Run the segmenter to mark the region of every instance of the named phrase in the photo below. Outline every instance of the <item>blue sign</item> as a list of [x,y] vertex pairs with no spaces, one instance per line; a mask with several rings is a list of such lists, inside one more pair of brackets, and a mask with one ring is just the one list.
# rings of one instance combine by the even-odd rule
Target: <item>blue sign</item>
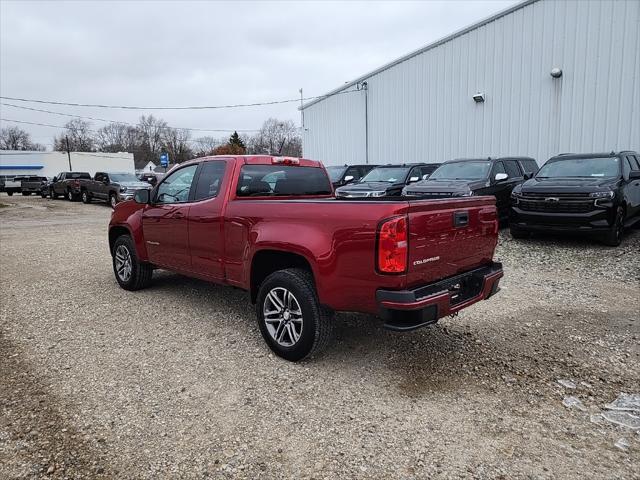
[[160,158],[160,164],[161,166],[166,168],[168,166],[169,162],[169,154],[167,153],[161,153]]

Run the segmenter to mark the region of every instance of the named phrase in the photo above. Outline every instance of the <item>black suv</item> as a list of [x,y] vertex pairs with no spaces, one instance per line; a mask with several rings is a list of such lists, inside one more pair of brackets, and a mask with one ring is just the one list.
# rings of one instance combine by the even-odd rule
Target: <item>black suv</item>
[[337,188],[352,183],[357,182],[371,170],[378,165],[345,165],[343,166],[327,166],[326,169],[334,188]]
[[373,169],[357,182],[341,187],[336,190],[336,196],[339,198],[353,198],[374,197],[397,196],[401,194],[403,188],[407,185],[429,177],[430,174],[441,164],[414,163],[416,164],[409,164],[389,165],[379,166]]
[[583,232],[598,235],[607,245],[616,246],[620,244],[623,229],[640,220],[640,154],[630,151],[594,154],[563,154],[550,158],[534,177],[514,189],[512,195],[513,206],[511,210],[511,235],[516,238],[526,237],[531,232]]
[[489,157],[485,158],[458,159],[447,161],[434,171],[428,179],[406,186],[403,191],[403,195],[424,198],[437,198],[462,197],[476,195],[492,195],[496,197],[496,202],[499,218],[504,221],[509,217],[510,196],[514,187],[534,175],[538,170],[537,162],[533,158],[525,157],[509,157],[495,158]]

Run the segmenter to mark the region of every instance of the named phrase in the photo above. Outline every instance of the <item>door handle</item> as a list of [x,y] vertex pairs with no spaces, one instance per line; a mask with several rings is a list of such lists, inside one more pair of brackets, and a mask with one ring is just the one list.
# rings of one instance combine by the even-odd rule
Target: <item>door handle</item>
[[177,212],[173,214],[171,218],[178,219],[184,218],[184,214],[181,212]]

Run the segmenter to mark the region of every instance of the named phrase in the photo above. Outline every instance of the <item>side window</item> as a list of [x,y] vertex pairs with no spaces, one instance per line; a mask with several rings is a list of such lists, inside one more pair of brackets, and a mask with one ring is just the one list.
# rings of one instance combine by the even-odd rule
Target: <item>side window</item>
[[108,183],[109,183],[109,175],[107,173],[103,173],[102,176],[102,180]]
[[623,162],[623,175],[624,179],[628,179],[630,173],[633,168],[631,162],[631,158],[630,156],[626,156]]
[[356,167],[349,167],[345,173],[345,177],[349,176],[353,177],[355,181],[359,180],[361,177],[361,175],[358,168]]
[[504,164],[506,171],[510,178],[517,178],[522,177],[522,173],[519,166],[517,161],[515,160],[505,160]]
[[496,162],[493,167],[492,170],[491,176],[491,180],[495,179],[495,176],[500,173],[506,173],[506,171],[502,162]]
[[[640,170],[640,156],[637,155],[633,157],[627,157],[630,158],[632,160],[631,163],[632,170]],[[635,159],[635,167],[634,164],[633,159],[634,161]]]
[[58,180],[63,180],[65,179],[65,175],[64,173],[60,173],[58,177]]
[[192,182],[198,165],[190,165],[190,166],[182,168],[172,173],[164,179],[158,188],[154,204],[184,203],[188,201]]
[[534,160],[527,159],[521,161],[521,166],[524,172],[527,173],[536,173],[538,169],[537,164]]
[[101,182],[103,177],[102,175],[103,174],[98,172],[98,173],[95,174],[94,180],[100,182]]
[[226,163],[222,161],[211,161],[203,163],[195,188],[194,201],[216,197],[219,193],[221,184],[224,178]]
[[413,178],[417,177],[418,179],[418,181],[422,179],[421,167],[414,167],[410,172],[407,181],[411,180]]

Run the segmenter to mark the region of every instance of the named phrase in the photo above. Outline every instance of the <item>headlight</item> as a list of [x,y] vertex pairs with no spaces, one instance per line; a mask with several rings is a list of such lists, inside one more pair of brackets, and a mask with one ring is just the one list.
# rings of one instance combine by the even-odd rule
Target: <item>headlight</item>
[[120,192],[126,192],[127,190],[127,188],[125,187],[121,187],[120,190]]
[[592,198],[605,199],[610,199],[614,198],[614,194],[615,195],[613,191],[604,191],[602,192],[593,192],[588,195]]
[[468,192],[463,192],[458,194],[458,196],[463,197],[468,197],[473,195],[473,192],[471,191],[466,191]]
[[373,197],[380,197],[385,196],[386,192],[387,191],[371,191],[373,192],[369,192],[368,196]]

